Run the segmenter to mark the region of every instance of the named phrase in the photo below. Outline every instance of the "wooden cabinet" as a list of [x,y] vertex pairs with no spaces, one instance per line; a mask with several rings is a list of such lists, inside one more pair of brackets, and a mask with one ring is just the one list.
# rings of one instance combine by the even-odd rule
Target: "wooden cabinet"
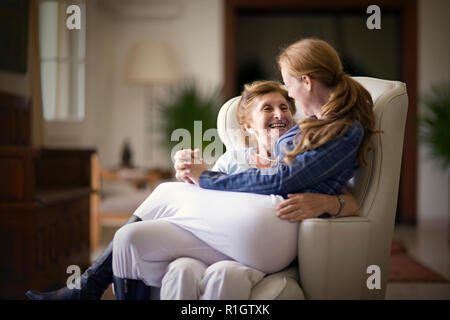
[[17,204],[1,203],[0,212],[0,299],[25,299],[25,291],[29,289],[47,290],[64,285],[68,276],[66,270],[69,265],[78,265],[83,271],[89,263],[89,193],[79,193],[76,197],[69,191],[65,197],[61,197],[54,202],[42,203],[38,200],[30,203]]
[[0,93],[0,121],[1,125],[0,152],[0,299],[26,299],[25,294],[27,289],[48,290],[65,285],[68,277],[67,266],[78,265],[82,271],[90,264],[89,232],[90,228],[91,159],[96,150],[77,150],[34,148],[30,146],[29,129],[23,129],[29,127],[30,103],[29,99]]

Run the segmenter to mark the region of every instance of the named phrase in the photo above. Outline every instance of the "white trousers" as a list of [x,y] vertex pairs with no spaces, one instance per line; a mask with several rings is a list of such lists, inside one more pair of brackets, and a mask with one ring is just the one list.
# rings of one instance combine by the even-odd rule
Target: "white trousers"
[[182,257],[177,259],[169,264],[167,271],[162,280],[162,286],[160,292],[160,300],[246,300],[250,299],[252,289],[265,275],[263,272],[243,265],[235,261],[220,261],[208,266],[204,263],[198,260],[186,257]]
[[286,267],[297,255],[297,235],[298,225],[280,219],[275,215],[277,203],[283,200],[280,196],[269,196],[246,193],[228,192],[202,189],[196,186],[179,182],[161,183],[135,212],[143,221],[123,226],[116,233],[114,239],[113,262],[113,272],[117,277],[143,280],[147,285],[159,287],[170,262],[180,257],[189,257],[200,260],[208,266],[222,260],[234,260],[265,273],[273,273]]

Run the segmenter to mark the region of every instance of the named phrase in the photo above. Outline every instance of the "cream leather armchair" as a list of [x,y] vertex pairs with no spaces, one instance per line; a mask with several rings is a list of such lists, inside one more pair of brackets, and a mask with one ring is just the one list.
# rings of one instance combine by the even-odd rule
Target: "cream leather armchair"
[[[354,180],[354,195],[358,201],[361,213],[359,217],[346,217],[335,219],[307,219],[299,224],[298,243],[298,266],[292,266],[274,274],[268,275],[253,288],[250,299],[384,299],[386,290],[391,244],[394,227],[403,145],[404,132],[408,101],[405,83],[364,77],[355,77],[370,93],[373,99],[376,118],[376,129],[384,132],[373,136],[373,149],[367,157],[369,166],[358,170]],[[239,129],[236,117],[236,108],[239,97],[234,97],[223,105],[218,115],[218,129],[220,137],[228,149],[236,149],[243,148],[243,137],[232,135],[227,129]]]

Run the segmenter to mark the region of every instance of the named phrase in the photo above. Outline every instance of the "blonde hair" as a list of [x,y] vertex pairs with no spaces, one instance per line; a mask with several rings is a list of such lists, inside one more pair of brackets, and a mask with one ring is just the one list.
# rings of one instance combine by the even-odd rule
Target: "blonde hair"
[[298,123],[300,130],[298,134],[302,134],[300,141],[294,144],[294,148],[286,152],[285,161],[289,163],[298,155],[307,150],[312,150],[344,135],[352,125],[354,120],[358,120],[364,127],[364,138],[359,151],[358,160],[361,165],[366,166],[365,154],[369,146],[370,137],[374,132],[375,117],[373,111],[373,102],[369,92],[361,85],[344,72],[340,58],[332,46],[323,40],[308,38],[294,43],[283,50],[278,59],[278,66],[296,78],[306,75],[328,88],[332,88],[332,92],[328,101],[322,108],[321,119],[309,118],[302,119]]
[[281,94],[286,100],[289,108],[293,117],[296,112],[295,102],[292,98],[288,96],[288,93],[286,89],[284,89],[281,83],[276,81],[256,81],[249,84],[244,85],[244,89],[241,94],[241,97],[239,101],[236,114],[238,123],[239,123],[242,130],[245,131],[244,125],[248,122],[250,113],[253,109],[255,100],[259,97],[268,93],[277,92]]

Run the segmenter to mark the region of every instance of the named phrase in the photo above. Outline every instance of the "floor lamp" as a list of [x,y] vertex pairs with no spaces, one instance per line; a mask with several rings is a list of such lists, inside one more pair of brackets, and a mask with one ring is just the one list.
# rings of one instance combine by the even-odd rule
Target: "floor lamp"
[[170,85],[178,80],[180,75],[179,66],[174,52],[171,46],[164,42],[150,41],[143,41],[135,44],[130,49],[128,59],[128,63],[126,71],[126,78],[129,83],[135,85],[143,86],[146,94],[145,98],[147,103],[150,120],[150,122],[146,124],[150,126],[150,138],[146,149],[150,151],[150,161],[154,160],[153,156],[155,125],[155,115],[154,111],[155,107],[155,88]]

